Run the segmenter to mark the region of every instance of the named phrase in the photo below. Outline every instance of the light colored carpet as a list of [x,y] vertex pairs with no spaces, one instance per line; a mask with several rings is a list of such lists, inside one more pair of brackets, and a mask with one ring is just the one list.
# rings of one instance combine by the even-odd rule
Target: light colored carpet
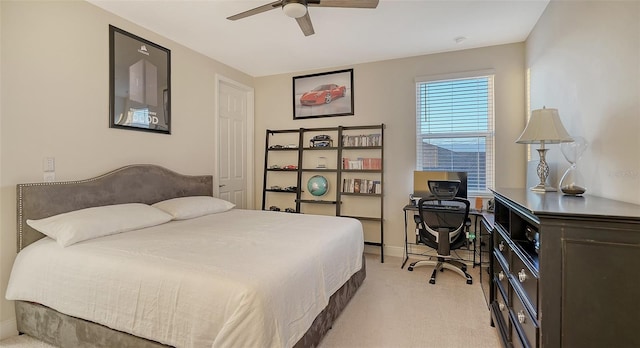
[[[421,347],[454,348],[463,347],[486,348],[500,347],[496,330],[489,325],[490,317],[479,282],[479,268],[469,268],[469,272],[473,277],[473,285],[467,285],[464,278],[448,270],[438,274],[436,285],[427,283],[433,268],[429,266],[418,267],[412,272],[400,268],[401,258],[386,257],[384,265],[380,263],[377,255],[367,255],[367,277],[362,285],[321,343],[319,348],[355,348],[359,347],[376,348],[398,348]],[[15,348],[48,348],[53,347],[24,335],[0,341],[0,347]]]
[[414,347],[455,348],[462,347],[487,348],[500,347],[496,329],[490,326],[490,316],[479,281],[479,267],[474,268],[468,267],[468,272],[473,276],[473,285],[468,285],[463,277],[451,271],[446,270],[438,274],[435,286],[428,283],[433,267],[423,266],[416,268],[411,272],[407,271],[408,262],[404,269],[400,269],[401,258],[385,257],[385,263],[381,264],[377,256],[367,255],[367,276],[363,284],[320,344],[319,348],[397,347],[402,348]]
[[53,346],[35,339],[29,336],[25,335],[20,336],[16,336],[8,338],[4,340],[0,341],[0,347],[15,348],[56,348]]

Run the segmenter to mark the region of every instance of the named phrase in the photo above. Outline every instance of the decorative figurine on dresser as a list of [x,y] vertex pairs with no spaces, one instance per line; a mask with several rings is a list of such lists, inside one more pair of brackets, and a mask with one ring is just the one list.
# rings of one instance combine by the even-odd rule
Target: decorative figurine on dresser
[[560,146],[565,159],[570,163],[570,167],[565,172],[560,181],[559,187],[562,192],[567,195],[581,195],[585,193],[586,189],[583,177],[578,169],[577,164],[578,161],[586,150],[588,146],[588,142],[582,137],[576,136],[573,142],[563,143]]

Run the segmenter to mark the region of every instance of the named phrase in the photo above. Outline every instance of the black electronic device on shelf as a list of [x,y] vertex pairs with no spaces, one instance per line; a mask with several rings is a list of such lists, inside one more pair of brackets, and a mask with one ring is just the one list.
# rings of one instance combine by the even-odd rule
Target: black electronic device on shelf
[[310,143],[310,147],[333,147],[333,141],[329,135],[323,135],[325,134],[321,135],[317,135],[311,138]]

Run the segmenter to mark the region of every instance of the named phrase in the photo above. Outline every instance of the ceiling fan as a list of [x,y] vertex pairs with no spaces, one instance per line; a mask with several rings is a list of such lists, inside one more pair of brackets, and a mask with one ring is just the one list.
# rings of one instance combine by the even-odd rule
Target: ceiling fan
[[354,8],[376,8],[380,0],[279,0],[237,14],[226,18],[232,20],[237,20],[274,9],[278,8],[282,8],[283,12],[289,17],[296,19],[305,36],[309,36],[315,33],[313,27],[307,8],[308,6],[317,7],[331,7]]

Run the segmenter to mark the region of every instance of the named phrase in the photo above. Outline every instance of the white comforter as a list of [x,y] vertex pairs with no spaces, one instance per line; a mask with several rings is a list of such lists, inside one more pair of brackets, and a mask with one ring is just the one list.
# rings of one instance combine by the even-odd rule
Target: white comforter
[[233,210],[184,221],[175,221],[153,227],[90,240],[62,248],[47,237],[29,246],[19,253],[14,265],[6,295],[7,299],[37,302],[69,315],[99,323],[118,330],[179,347],[290,347],[300,339],[337,289],[362,266],[363,238],[361,223],[355,219],[246,210]]

